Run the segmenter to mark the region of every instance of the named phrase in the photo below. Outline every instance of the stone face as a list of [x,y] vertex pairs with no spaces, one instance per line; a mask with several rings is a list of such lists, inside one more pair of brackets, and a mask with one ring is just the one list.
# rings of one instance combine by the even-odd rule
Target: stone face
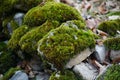
[[66,68],[71,68],[76,65],[80,63],[89,56],[92,52],[91,53],[90,49],[85,49],[84,51],[80,52],[81,53],[76,55],[71,59],[70,60],[66,65]]
[[50,75],[48,73],[44,73],[40,72],[37,76],[36,74],[36,80],[49,80]]
[[73,69],[74,72],[78,74],[80,75],[78,76],[84,76],[82,77],[86,80],[94,80],[98,74],[97,69],[96,69],[91,65],[87,63],[82,63],[84,62],[81,63],[77,65],[75,65],[75,67]]
[[21,71],[16,71],[15,74],[8,80],[29,80],[27,74]]
[[115,50],[111,50],[110,57],[113,61],[114,60],[118,58],[120,58],[120,50],[116,50],[115,52]]

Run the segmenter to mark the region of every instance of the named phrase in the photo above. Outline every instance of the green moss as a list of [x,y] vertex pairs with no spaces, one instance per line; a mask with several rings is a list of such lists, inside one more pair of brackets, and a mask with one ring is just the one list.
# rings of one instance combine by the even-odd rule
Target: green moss
[[114,38],[108,38],[108,39],[104,41],[104,45],[109,49],[114,50],[120,50],[120,37],[116,37]]
[[120,11],[115,11],[117,12],[111,12],[106,15],[108,16],[116,15],[120,16]]
[[10,68],[14,66],[15,66],[15,62],[14,57],[12,54],[13,53],[7,52],[2,52],[2,54],[0,56],[0,73],[4,73]]
[[8,42],[8,48],[12,50],[18,50],[19,48],[19,41],[22,36],[31,29],[28,28],[28,26],[24,25],[20,27],[15,30],[12,35],[10,40]]
[[0,52],[6,50],[7,46],[7,44],[3,42],[0,42]]
[[113,36],[117,34],[117,30],[120,31],[120,22],[119,24],[120,20],[119,18],[118,20],[106,21],[101,23],[98,27],[98,29],[99,29],[107,33],[111,36]]
[[14,4],[18,1],[16,0],[0,0],[0,17],[4,17],[2,16],[9,12],[11,12],[11,9],[12,11]]
[[10,80],[8,79],[14,75],[16,71],[20,70],[21,69],[17,67],[15,68],[10,68],[5,74],[2,79],[3,80]]
[[[55,72],[50,76],[49,80],[78,80],[76,77],[72,71],[66,70],[65,69],[64,74],[60,72],[55,73],[57,72]],[[83,80],[84,79],[79,79],[79,80]]]
[[35,28],[28,32],[21,38],[19,43],[21,47],[21,49],[27,53],[36,53],[37,51],[37,42],[46,34],[52,29],[53,29],[59,26],[59,22],[57,21],[47,21],[42,25],[40,26]]
[[61,25],[61,26],[57,28],[52,30],[39,41],[38,43],[39,47],[38,45],[38,51],[40,54],[44,54],[47,60],[52,63],[59,69],[63,69],[65,64],[66,64],[66,62],[70,59],[76,54],[80,52],[89,47],[94,47],[95,43],[94,38],[92,32],[88,31],[81,30],[73,28],[71,28],[68,26]]
[[24,18],[24,24],[31,26],[39,26],[47,20],[56,20],[60,22],[64,22],[70,20],[81,20],[83,23],[83,20],[80,15],[78,11],[74,9],[74,8],[62,3],[49,2],[47,3],[42,7],[39,6],[35,7],[28,11]]
[[100,76],[97,80],[119,80],[120,78],[120,65],[116,64],[113,65],[107,69],[106,74],[105,72],[104,76]]

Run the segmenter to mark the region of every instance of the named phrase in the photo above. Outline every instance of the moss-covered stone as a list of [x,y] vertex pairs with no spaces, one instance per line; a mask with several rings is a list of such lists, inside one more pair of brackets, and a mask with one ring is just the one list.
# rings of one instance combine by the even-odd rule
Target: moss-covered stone
[[117,30],[120,31],[120,19],[117,20],[107,21],[101,23],[98,27],[98,29],[99,29],[107,33],[111,36],[113,36],[117,34]]
[[38,43],[39,47],[38,45],[38,51],[40,54],[45,56],[48,61],[52,63],[59,69],[63,69],[64,67],[64,66],[68,60],[78,53],[79,53],[85,49],[89,47],[94,47],[95,43],[93,35],[93,33],[89,31],[81,30],[73,28],[71,28],[68,26],[61,25],[61,26],[57,28],[52,30],[39,41]]
[[59,26],[59,22],[57,21],[46,21],[44,24],[31,30],[28,32],[23,36],[21,38],[19,42],[20,45],[22,50],[26,52],[27,53],[31,53],[29,54],[33,53],[37,53],[37,42],[46,34],[52,29],[53,29]]
[[62,3],[50,2],[47,3],[42,7],[39,6],[35,7],[28,11],[24,18],[24,24],[31,26],[39,26],[47,20],[56,20],[60,22],[64,22],[70,20],[79,20],[83,21],[83,20],[80,15],[78,11],[74,9],[74,8]]
[[96,80],[119,80],[120,78],[120,65],[116,64],[113,65],[107,69],[106,73],[102,76],[101,76]]
[[15,63],[16,63],[13,55],[11,54],[13,53],[7,52],[2,52],[2,54],[0,56],[0,73],[4,73],[10,68],[16,65]]
[[108,39],[104,41],[104,44],[108,49],[113,50],[120,50],[120,37],[115,37],[113,38],[108,38]]
[[8,48],[12,50],[18,50],[19,48],[19,41],[22,36],[27,32],[30,30],[28,26],[24,25],[20,27],[15,30],[12,35],[10,40],[8,42]]
[[[55,72],[50,76],[49,80],[78,80],[76,77],[72,71],[66,70],[65,69],[64,74],[60,72],[55,73],[57,72]],[[79,80],[83,80],[84,79],[79,79]]]
[[9,80],[11,76],[12,77],[14,75],[16,71],[20,70],[20,68],[18,67],[14,68],[10,68],[5,74],[2,79],[3,80]]

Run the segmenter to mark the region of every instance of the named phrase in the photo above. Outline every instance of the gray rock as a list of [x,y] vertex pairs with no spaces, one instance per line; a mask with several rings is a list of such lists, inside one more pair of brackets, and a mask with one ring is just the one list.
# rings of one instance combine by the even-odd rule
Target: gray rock
[[50,75],[47,73],[41,72],[37,75],[36,76],[36,80],[49,80]]
[[24,13],[16,13],[14,17],[14,19],[18,24],[20,27],[22,24],[22,20],[24,16]]
[[17,71],[9,80],[29,80],[28,77],[29,76],[25,73],[21,71]]
[[120,50],[114,51],[116,50],[111,50],[110,57],[112,60],[119,58],[120,58]]
[[67,68],[71,68],[75,65],[79,64],[80,63],[88,57],[92,52],[91,53],[90,49],[87,48],[87,49],[81,52],[79,53],[81,54],[76,55],[71,59],[70,60],[66,65],[65,67]]
[[95,68],[91,65],[90,64],[81,62],[80,64],[74,66],[73,71],[80,76],[81,76],[86,80],[95,80],[96,76],[97,78],[98,72],[96,68]]
[[105,59],[106,54],[106,50],[104,45],[96,45],[95,48],[95,50],[98,52],[94,55],[96,55],[96,57],[100,63],[104,63],[103,62]]

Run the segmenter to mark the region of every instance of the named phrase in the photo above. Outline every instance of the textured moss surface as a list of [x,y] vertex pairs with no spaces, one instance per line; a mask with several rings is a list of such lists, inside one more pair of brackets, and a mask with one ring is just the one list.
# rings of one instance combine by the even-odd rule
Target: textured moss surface
[[73,28],[71,28],[68,26],[61,25],[61,26],[57,28],[52,30],[39,41],[38,43],[39,47],[38,45],[38,51],[40,54],[44,54],[47,60],[52,63],[56,65],[55,66],[59,69],[61,68],[62,69],[67,61],[70,59],[76,54],[80,52],[89,47],[94,47],[95,44],[93,43],[95,43],[92,32],[88,31],[81,30]]
[[120,65],[116,64],[114,65],[113,65],[107,69],[106,73],[102,76],[101,76],[96,80],[119,80],[120,78]]
[[15,30],[12,35],[11,38],[8,43],[8,48],[10,48],[12,50],[16,50],[17,49],[18,51],[19,47],[19,41],[22,36],[27,32],[29,31],[29,30],[28,26],[24,25],[20,27]]
[[59,22],[57,21],[46,21],[44,24],[31,30],[28,32],[23,36],[22,37],[20,40],[19,44],[20,44],[22,50],[23,50],[28,53],[36,53],[37,51],[37,42],[46,34],[52,29],[53,29],[59,26]]
[[[61,72],[54,73],[51,75],[49,80],[78,80],[72,71],[66,70],[65,70],[63,75]],[[81,80],[83,79],[78,79]]]
[[10,68],[13,66],[15,66],[15,62],[14,57],[10,52],[2,52],[2,54],[0,56],[0,73],[4,73],[5,72]]
[[109,49],[114,50],[120,50],[120,37],[116,37],[114,38],[108,38],[108,39],[104,41],[105,46]]
[[8,79],[14,75],[16,71],[20,70],[20,68],[10,68],[5,74],[2,79],[3,80],[10,80]]
[[120,19],[117,20],[107,21],[101,23],[98,27],[98,29],[99,29],[107,33],[111,36],[113,36],[117,34],[117,30],[120,31]]
[[78,11],[71,7],[65,4],[61,3],[51,2],[46,3],[43,7],[38,6],[36,7],[35,7],[28,11],[24,18],[24,24],[31,26],[39,26],[47,20],[56,20],[60,22],[64,22],[70,20],[79,20],[83,21],[83,20],[80,15]]

